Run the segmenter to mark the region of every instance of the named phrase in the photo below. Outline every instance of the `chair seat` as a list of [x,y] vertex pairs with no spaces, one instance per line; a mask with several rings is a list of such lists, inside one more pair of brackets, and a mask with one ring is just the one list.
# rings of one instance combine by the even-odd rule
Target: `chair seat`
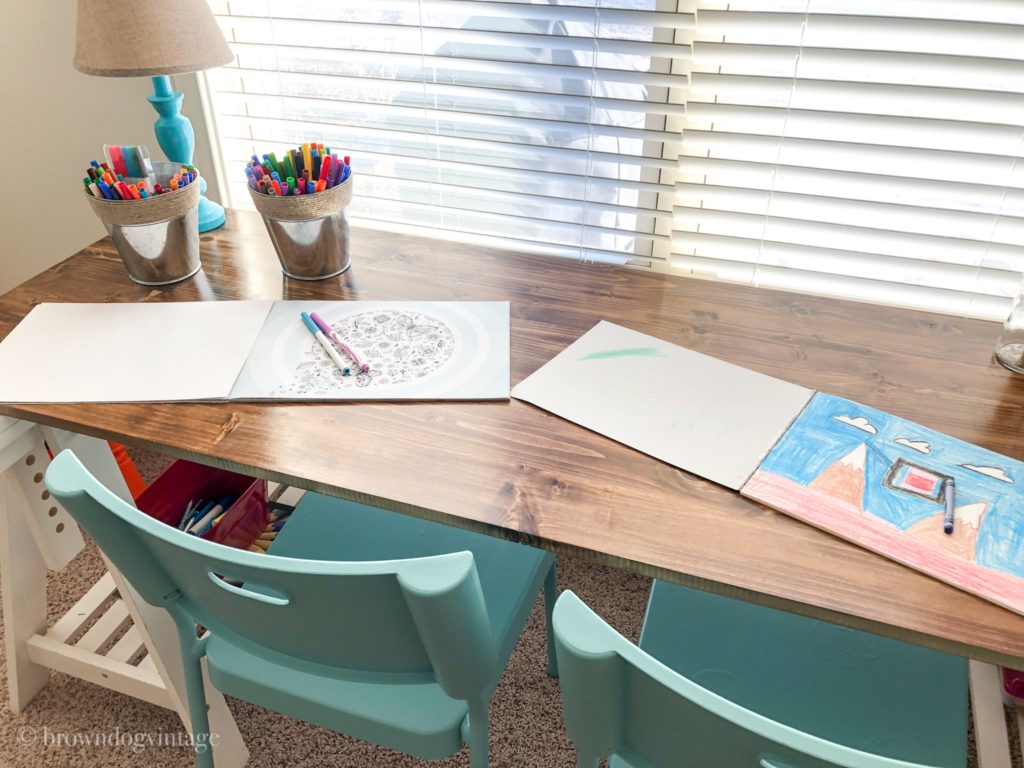
[[655,580],[639,644],[642,649],[678,673],[722,697],[773,720],[830,741],[886,757],[932,765],[957,766],[966,765],[967,701],[967,663],[965,659],[855,630]]
[[[307,493],[268,551],[274,556],[318,560],[351,561],[396,560],[465,551],[473,553],[498,652],[498,673],[505,668],[554,557],[550,553],[476,533],[324,495]],[[336,679],[282,668],[243,651],[222,638],[212,638],[206,648],[212,683],[224,693],[265,705],[283,713],[372,742],[433,760],[456,752],[462,744],[460,729],[467,710],[464,702],[450,699],[436,683],[388,684]]]
[[439,759],[457,752],[462,746],[461,727],[467,713],[467,703],[449,698],[436,683],[384,684],[336,679],[272,663],[219,638],[211,637],[206,649],[211,683],[225,694],[266,706],[295,718],[380,745],[386,746],[427,759]]

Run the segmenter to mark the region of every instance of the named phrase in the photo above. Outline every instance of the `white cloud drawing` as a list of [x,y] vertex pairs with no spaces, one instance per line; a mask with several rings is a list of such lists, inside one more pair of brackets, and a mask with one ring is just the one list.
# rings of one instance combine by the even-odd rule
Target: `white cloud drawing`
[[911,440],[905,437],[899,437],[894,440],[894,442],[926,454],[930,453],[931,449],[931,445],[926,441]]
[[962,464],[963,468],[977,472],[1007,483],[1014,483],[1013,478],[1008,475],[1002,468],[987,466],[982,466],[970,464]]
[[877,434],[877,429],[869,422],[867,418],[859,416],[857,417],[852,417],[844,415],[832,417],[836,420],[852,426],[874,435]]

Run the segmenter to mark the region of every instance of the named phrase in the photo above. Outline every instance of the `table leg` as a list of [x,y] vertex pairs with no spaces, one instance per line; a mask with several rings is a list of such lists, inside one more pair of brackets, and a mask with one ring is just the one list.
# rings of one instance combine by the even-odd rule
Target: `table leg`
[[[142,637],[150,657],[169,694],[171,705],[178,713],[187,729],[191,729],[179,644],[175,627],[167,612],[146,603],[126,581],[117,569],[104,557],[105,562],[137,630]],[[73,450],[89,471],[114,493],[131,502],[131,495],[106,441],[61,430],[43,428],[47,443],[55,453],[65,449]],[[211,732],[217,736],[213,751],[217,768],[237,768],[247,763],[249,754],[236,724],[221,693],[207,683],[207,694]],[[45,590],[45,570],[43,582]]]
[[977,763],[979,768],[1010,768],[1011,762],[1009,741],[1005,718],[999,669],[993,665],[971,660],[969,666],[970,691],[972,704],[977,754]]
[[32,534],[24,519],[24,496],[12,473],[8,470],[0,473],[0,580],[10,709],[16,714],[21,713],[32,699],[49,681],[49,668],[30,662],[27,643],[30,638],[45,631],[47,622],[46,566]]

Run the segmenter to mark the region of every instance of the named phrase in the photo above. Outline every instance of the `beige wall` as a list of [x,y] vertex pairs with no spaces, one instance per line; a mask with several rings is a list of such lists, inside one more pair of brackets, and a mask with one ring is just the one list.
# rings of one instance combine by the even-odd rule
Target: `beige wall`
[[[155,156],[160,156],[152,126],[157,116],[145,98],[153,90],[149,78],[103,78],[83,75],[72,68],[75,19],[71,0],[13,3],[4,15],[4,43],[0,48],[0,142],[4,179],[0,186],[0,294],[6,291],[105,235],[103,228],[82,198],[82,178],[89,159],[100,159],[103,143],[147,144]],[[175,87],[185,92],[184,112],[192,119],[197,138],[196,165],[201,169],[211,162],[194,75],[176,77]],[[10,170],[19,178],[41,178],[28,190],[9,180]],[[214,183],[207,194],[218,200]]]

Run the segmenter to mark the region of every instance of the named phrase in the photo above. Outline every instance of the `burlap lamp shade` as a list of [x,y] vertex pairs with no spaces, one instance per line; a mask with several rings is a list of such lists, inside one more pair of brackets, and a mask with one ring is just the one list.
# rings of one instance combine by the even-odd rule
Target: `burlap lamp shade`
[[168,75],[200,71],[228,64],[233,60],[233,56],[205,0],[78,0],[76,46],[74,65],[77,70],[90,75],[122,77]]

